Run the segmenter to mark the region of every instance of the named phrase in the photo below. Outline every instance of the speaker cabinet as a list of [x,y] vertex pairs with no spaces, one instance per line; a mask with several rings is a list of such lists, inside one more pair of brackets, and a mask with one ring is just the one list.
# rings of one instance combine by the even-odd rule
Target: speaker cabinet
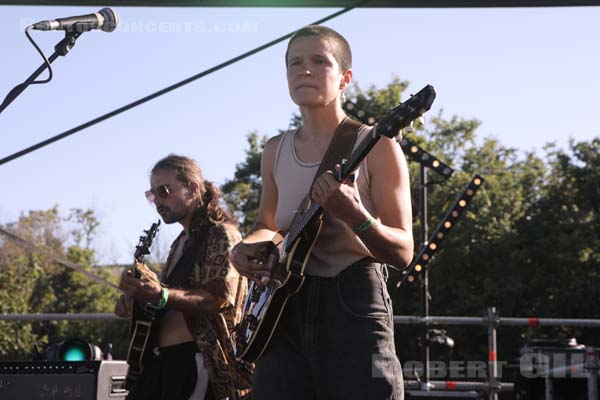
[[116,400],[125,399],[127,393],[123,386],[128,367],[125,361],[93,361],[71,362],[37,361],[35,362],[0,362],[0,400],[40,399],[65,400]]

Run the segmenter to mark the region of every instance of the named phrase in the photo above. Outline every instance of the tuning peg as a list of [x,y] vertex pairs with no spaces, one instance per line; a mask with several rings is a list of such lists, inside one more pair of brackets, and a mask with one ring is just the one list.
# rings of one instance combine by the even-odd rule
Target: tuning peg
[[410,133],[414,132],[414,123],[412,120],[409,125],[404,128],[404,130],[406,133]]
[[419,116],[418,120],[421,126],[424,127],[425,127],[425,118],[422,114],[421,116]]
[[403,137],[403,131],[404,130],[400,129],[397,134],[394,138],[396,142],[400,143],[402,141]]

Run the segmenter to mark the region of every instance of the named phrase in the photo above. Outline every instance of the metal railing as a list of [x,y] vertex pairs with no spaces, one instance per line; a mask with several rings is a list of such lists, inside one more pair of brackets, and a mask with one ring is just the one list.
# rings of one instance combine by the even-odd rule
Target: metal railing
[[122,318],[110,313],[39,313],[34,314],[0,314],[0,321],[58,321],[65,320],[69,321],[78,320],[129,320],[126,318]]
[[[497,354],[497,328],[504,326],[526,326],[530,327],[555,326],[600,327],[600,319],[527,318],[505,318],[498,315],[494,306],[486,309],[485,317],[441,316],[430,316],[426,317],[410,316],[394,316],[393,320],[395,325],[423,325],[429,326],[450,325],[465,325],[486,326],[488,331],[487,381],[431,381],[424,385],[416,380],[405,380],[405,387],[408,394],[415,397],[479,398],[482,392],[487,393],[489,400],[497,400],[499,391],[514,391],[514,384],[501,382],[498,372],[499,365]],[[592,347],[587,347],[582,362],[566,367],[559,367],[549,368],[541,364],[531,364],[531,368],[543,366],[541,370],[545,381],[545,400],[553,400],[553,379],[566,377],[567,373],[574,378],[587,378],[588,400],[598,400],[598,376],[600,368],[599,349]],[[84,313],[78,314],[50,313],[40,314],[0,314],[0,321],[52,321],[65,320],[69,321],[80,320],[115,320],[126,321],[128,318],[121,318],[111,313]],[[542,360],[544,355],[537,352]]]
[[[414,397],[430,397],[434,394],[440,397],[456,397],[471,398],[480,392],[487,392],[489,400],[497,400],[499,391],[514,391],[514,384],[501,382],[498,372],[497,341],[497,328],[503,326],[527,326],[531,327],[554,326],[600,327],[600,319],[529,318],[503,318],[498,315],[494,307],[488,307],[484,317],[461,317],[431,316],[427,317],[409,316],[394,316],[394,325],[421,325],[431,326],[440,325],[475,325],[486,326],[488,330],[488,341],[487,380],[483,382],[445,381],[433,381],[426,385],[422,385],[417,381],[405,381],[407,389],[416,388],[420,389],[408,392]],[[600,365],[597,348],[587,347],[583,362],[567,367],[548,368],[543,362],[535,365],[532,362],[531,368],[540,367],[542,376],[545,380],[545,400],[553,400],[553,378],[566,376],[562,369],[567,368],[572,377],[581,378],[587,378],[588,400],[598,400],[598,375]],[[542,354],[540,360],[544,359]]]

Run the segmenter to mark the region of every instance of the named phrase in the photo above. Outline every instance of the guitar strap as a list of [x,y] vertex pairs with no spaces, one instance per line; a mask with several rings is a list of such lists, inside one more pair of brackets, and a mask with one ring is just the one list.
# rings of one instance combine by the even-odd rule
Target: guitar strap
[[335,165],[341,162],[342,159],[349,157],[354,147],[359,131],[363,124],[356,121],[347,116],[340,124],[336,130],[328,147],[318,170],[311,185],[312,186],[318,177],[327,171],[335,171]]
[[[168,277],[161,282],[170,287],[189,289],[189,277],[193,271],[198,256],[201,256],[201,262],[204,263],[206,254],[209,230],[212,224],[205,224],[194,233],[194,239],[190,238],[190,241],[184,249],[179,259],[176,264],[172,269]],[[201,241],[198,247],[197,241]],[[169,262],[171,258],[169,257]]]
[[[352,151],[356,142],[358,136],[358,132],[363,125],[347,116],[345,118],[336,129],[323,158],[310,186],[310,191],[303,199],[298,208],[300,210],[307,208],[310,204],[310,193],[317,178],[327,171],[333,171],[335,174],[335,165],[341,163],[342,159],[348,158]],[[301,217],[301,213],[296,213],[293,218],[290,226],[294,226],[299,218]]]

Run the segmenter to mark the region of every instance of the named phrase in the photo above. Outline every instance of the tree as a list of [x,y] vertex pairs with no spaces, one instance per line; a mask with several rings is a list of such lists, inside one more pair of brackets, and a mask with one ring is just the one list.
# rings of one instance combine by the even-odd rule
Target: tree
[[246,157],[245,161],[236,165],[236,171],[232,180],[227,180],[221,188],[224,194],[224,198],[229,210],[240,222],[240,228],[243,233],[247,233],[253,225],[257,217],[261,186],[260,177],[260,166],[262,151],[267,140],[266,136],[259,137],[258,132],[250,132],[247,137],[249,147],[246,151]]
[[[62,217],[57,206],[45,211],[32,211],[19,217],[18,221],[3,227],[37,246],[41,251],[32,251],[6,239],[0,241],[0,305],[2,313],[52,313],[111,312],[118,295],[116,291],[106,287],[77,272],[53,262],[46,254],[66,259],[110,280],[112,276],[98,268],[91,267],[94,261],[94,252],[91,247],[96,230],[99,224],[92,210],[72,209],[67,217]],[[126,324],[109,321],[104,322],[78,321],[41,321],[37,322],[11,321],[0,321],[0,360],[30,359],[35,344],[41,345],[55,343],[70,337],[78,337],[91,343],[99,343],[108,338],[127,338]],[[125,345],[119,342],[116,347],[122,349]]]

